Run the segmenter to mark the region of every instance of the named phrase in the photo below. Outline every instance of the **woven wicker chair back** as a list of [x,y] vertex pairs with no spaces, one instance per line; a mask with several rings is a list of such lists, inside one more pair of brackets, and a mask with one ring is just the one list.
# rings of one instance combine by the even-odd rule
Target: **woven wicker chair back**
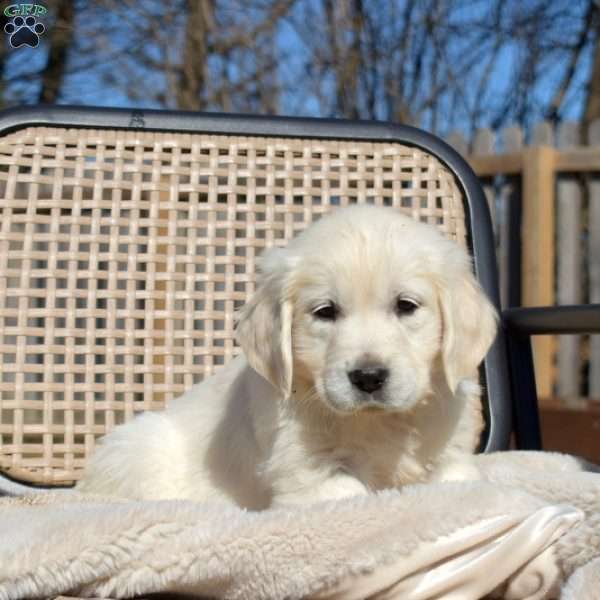
[[53,485],[76,482],[98,437],[142,411],[156,410],[225,363],[239,351],[234,342],[235,313],[255,290],[255,262],[264,247],[283,244],[326,212],[354,202],[393,206],[420,220],[434,224],[464,246],[465,224],[462,195],[451,172],[432,156],[415,147],[385,143],[60,128],[31,126],[0,138],[0,472],[24,482]]

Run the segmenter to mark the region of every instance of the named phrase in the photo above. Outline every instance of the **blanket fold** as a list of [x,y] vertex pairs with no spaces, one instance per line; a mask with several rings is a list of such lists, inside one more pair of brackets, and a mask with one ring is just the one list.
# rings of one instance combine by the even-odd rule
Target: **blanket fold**
[[180,593],[227,599],[317,598],[323,600],[375,598],[404,600],[503,598],[510,600],[538,600],[562,597],[566,600],[591,600],[588,582],[597,579],[596,559],[600,556],[600,474],[582,472],[580,463],[571,458],[523,453],[478,456],[475,462],[483,477],[480,481],[421,484],[367,496],[291,509],[276,509],[255,513],[220,505],[206,505],[184,501],[140,502],[78,495],[70,491],[0,499],[0,600],[15,600],[64,595],[123,598],[152,593]]

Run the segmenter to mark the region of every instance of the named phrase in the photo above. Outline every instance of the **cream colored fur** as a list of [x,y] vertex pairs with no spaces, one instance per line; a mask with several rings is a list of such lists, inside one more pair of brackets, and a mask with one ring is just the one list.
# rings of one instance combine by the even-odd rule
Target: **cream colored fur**
[[[162,413],[147,413],[107,435],[93,457],[77,491],[146,499],[177,498],[230,503],[250,509],[346,497],[434,478],[458,478],[471,476],[468,457],[477,443],[481,422],[476,372],[496,333],[496,314],[473,277],[467,253],[432,227],[417,222],[393,209],[359,206],[337,210],[313,225],[283,249],[271,249],[263,255],[258,290],[242,312],[236,333],[244,354],[175,401]],[[349,372],[366,364],[385,366],[390,375],[381,389],[369,394],[350,383]],[[337,311],[335,319],[322,319],[315,312],[333,302]],[[398,299],[418,305],[414,312],[398,311]]]

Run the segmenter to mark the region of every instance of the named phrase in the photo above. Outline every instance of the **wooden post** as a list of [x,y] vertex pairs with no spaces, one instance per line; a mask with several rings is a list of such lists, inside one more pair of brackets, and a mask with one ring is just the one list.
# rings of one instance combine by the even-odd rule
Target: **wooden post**
[[[557,199],[557,273],[558,283],[556,295],[558,304],[580,304],[582,300],[582,280],[581,276],[582,264],[581,249],[582,231],[581,226],[582,204],[582,191],[579,179],[576,174],[565,173],[558,175],[556,187]],[[558,395],[565,404],[578,402],[580,393],[581,351],[581,337],[574,335],[558,336],[557,367],[556,383]],[[560,151],[572,149],[580,145],[579,124],[565,121],[558,130],[558,147]]]
[[[555,150],[547,146],[531,146],[524,151],[522,193],[523,208],[521,233],[523,257],[522,280],[523,305],[528,306],[541,306],[554,304],[554,276],[555,254],[554,245],[555,223],[555,203],[554,178]],[[552,390],[553,340],[545,336],[536,337],[533,344],[538,397],[543,398],[550,398]]]
[[[588,242],[589,296],[590,303],[600,303],[600,177],[595,173],[591,173],[588,181],[589,201]],[[590,341],[589,390],[590,399],[600,402],[600,335],[591,335]],[[588,134],[589,144],[593,146],[600,145],[600,120],[596,120],[591,123]]]

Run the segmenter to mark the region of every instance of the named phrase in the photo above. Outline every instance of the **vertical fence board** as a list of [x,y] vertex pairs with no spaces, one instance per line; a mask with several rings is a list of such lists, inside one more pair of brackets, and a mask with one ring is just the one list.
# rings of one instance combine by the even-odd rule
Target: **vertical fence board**
[[[474,142],[474,151],[476,155],[490,155],[495,153],[495,134],[488,128],[478,130],[475,135]],[[494,184],[494,177],[490,177],[481,180],[491,217],[495,233],[497,230],[496,200]]]
[[[500,189],[498,207],[498,247],[501,301],[503,307],[519,305],[521,300],[521,246],[520,231],[522,204],[521,193],[521,180],[520,176],[505,176]],[[523,139],[523,131],[518,127],[509,127],[503,133],[502,140],[505,153],[514,153],[522,151]]]
[[[522,194],[523,203],[521,236],[523,257],[522,270],[522,287],[523,305],[528,306],[541,306],[554,304],[554,244],[555,224],[554,179],[555,149],[545,146],[532,146],[524,151]],[[539,398],[550,398],[552,391],[553,339],[546,336],[538,336],[533,342],[536,380]]]
[[466,157],[468,154],[468,144],[461,132],[453,131],[448,135],[447,140],[448,144],[452,146],[457,152]]
[[537,124],[534,128],[532,138],[532,144],[537,145],[554,146],[554,133],[553,128],[551,123],[545,121]]
[[[592,173],[588,181],[589,212],[588,217],[588,249],[589,303],[600,303],[600,173]],[[590,398],[600,402],[600,335],[591,335],[590,340],[589,379],[589,394]],[[589,145],[600,145],[600,120],[596,120],[590,126],[588,135]]]
[[[523,202],[522,241],[523,252],[522,265],[522,300],[524,305],[542,306],[555,303],[554,288],[554,246],[555,224],[554,153],[554,133],[552,125],[548,122],[543,122],[536,125],[533,132],[533,146],[526,150],[525,154],[530,156],[528,163],[533,170],[530,177],[525,168],[523,179],[538,179],[539,183],[523,184]],[[534,339],[533,343],[538,394],[542,399],[551,397],[554,379],[553,362],[555,343],[555,337],[544,336]],[[537,239],[529,240],[529,235],[537,229]],[[536,224],[536,211],[542,216],[542,220]],[[538,211],[531,205],[539,203]],[[534,280],[529,280],[530,273],[535,275]],[[538,269],[532,266],[537,263]],[[541,197],[536,199],[537,193]]]
[[[578,304],[582,302],[581,248],[582,225],[581,221],[582,205],[582,191],[579,179],[575,174],[561,173],[557,178],[557,304]],[[558,337],[557,367],[557,393],[566,403],[578,398],[580,394],[581,372],[581,337],[576,335],[564,335]],[[568,150],[580,145],[579,125],[571,122],[564,122],[558,130],[558,146],[560,150]]]

